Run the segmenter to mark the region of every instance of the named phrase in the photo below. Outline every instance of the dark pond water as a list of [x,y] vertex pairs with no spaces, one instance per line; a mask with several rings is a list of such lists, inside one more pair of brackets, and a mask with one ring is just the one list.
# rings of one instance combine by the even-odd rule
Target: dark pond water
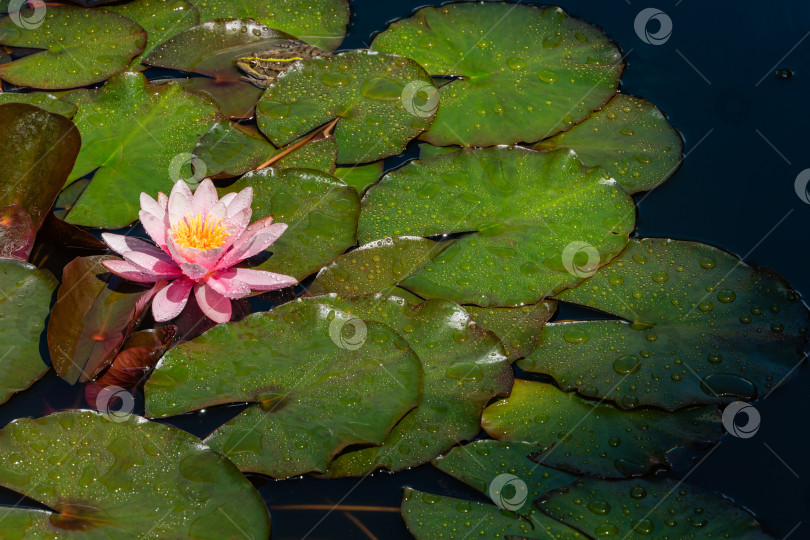
[[[700,240],[732,251],[751,264],[774,268],[806,297],[810,296],[810,207],[793,191],[796,174],[810,166],[808,143],[810,80],[810,2],[784,1],[766,3],[739,1],[658,0],[654,5],[672,18],[673,30],[670,39],[661,45],[647,45],[636,35],[633,24],[637,13],[650,5],[636,0],[587,1],[561,0],[559,4],[576,16],[600,25],[624,48],[628,65],[622,80],[622,91],[648,98],[664,111],[685,136],[687,157],[681,169],[664,186],[635,198],[639,206],[638,235]],[[810,440],[810,372],[803,366],[787,384],[756,405],[761,415],[761,427],[752,439],[725,438],[697,467],[689,463],[672,475],[726,494],[755,513],[768,533],[777,538],[810,538],[810,461],[807,457]],[[428,465],[397,474],[379,473],[366,478],[331,481],[308,478],[277,482],[254,478],[272,512],[274,538],[410,538],[397,511],[403,485],[456,496],[478,498],[470,489]],[[30,416],[82,405],[81,393],[50,375],[0,408],[0,425],[20,416]],[[353,20],[344,48],[366,47],[373,33],[384,29],[388,21],[408,15],[425,1],[352,0]],[[233,407],[170,420],[176,425],[201,436],[240,410]],[[0,504],[18,500],[11,493],[0,493]],[[307,510],[294,507],[311,505],[324,508]],[[337,503],[344,509],[328,510]]]

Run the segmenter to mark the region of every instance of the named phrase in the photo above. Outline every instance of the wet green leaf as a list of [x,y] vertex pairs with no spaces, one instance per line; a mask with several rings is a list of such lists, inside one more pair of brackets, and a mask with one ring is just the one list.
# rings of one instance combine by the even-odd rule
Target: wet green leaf
[[140,64],[141,59],[146,58],[155,47],[172,37],[200,23],[199,14],[194,6],[186,0],[135,0],[127,3],[110,6],[105,9],[119,14],[137,23],[146,30],[148,38],[146,46],[142,53],[133,59],[130,65],[134,67]]
[[423,297],[440,297],[487,307],[512,306],[536,302],[544,297],[576,284],[623,249],[635,220],[635,208],[629,196],[599,168],[586,170],[572,152],[564,150],[550,153],[537,152],[517,147],[500,147],[487,149],[467,150],[413,162],[388,174],[364,195],[358,233],[361,244],[388,236],[468,233],[401,284]]
[[332,477],[361,476],[380,468],[399,470],[425,463],[461,441],[473,438],[480,430],[480,414],[484,406],[496,395],[505,395],[511,387],[513,374],[500,343],[495,336],[476,327],[462,307],[444,300],[430,300],[415,306],[399,298],[379,295],[347,300],[332,295],[306,299],[275,309],[285,311],[302,302],[328,304],[366,321],[372,320],[391,325],[420,358],[423,374],[421,401],[418,407],[406,415],[394,428],[382,446],[349,451],[337,457],[330,466],[328,475]]
[[545,151],[563,147],[573,149],[586,166],[603,166],[618,183],[629,193],[651,190],[669,178],[679,166],[682,158],[683,141],[678,131],[669,125],[665,116],[648,100],[618,93],[614,98],[583,122],[560,134],[536,144],[533,149]]
[[[408,142],[428,127],[434,118],[436,101],[426,104],[419,100],[430,100],[430,94],[435,88],[430,78],[418,64],[410,59],[363,50],[354,50],[327,57],[309,59],[296,63],[296,69],[282,72],[268,88],[257,105],[257,119],[260,129],[277,146],[282,146],[317,128],[337,119],[334,135],[338,145],[338,162],[342,164],[351,163],[364,163],[400,153]],[[420,104],[427,106],[424,111],[419,109]]]
[[[203,175],[195,169],[197,176],[215,178],[227,178],[239,176],[257,168],[286,149],[276,149],[255,127],[223,122],[215,125],[199,142],[193,153],[205,166]],[[337,152],[337,147],[333,138],[330,137],[307,143],[279,159],[271,166],[278,169],[291,168],[311,168],[330,173],[334,171]]]
[[483,308],[476,306],[466,306],[465,308],[479,326],[496,334],[505,346],[512,361],[529,355],[535,348],[540,338],[541,330],[556,311],[557,303],[553,301],[544,301],[540,303],[511,308]]
[[[276,46],[281,42],[291,39],[289,35],[254,21],[229,18],[206,22],[182,32],[154,48],[151,54],[143,60],[144,64],[199,74],[204,76],[177,81],[187,89],[206,94],[218,103],[223,114],[232,118],[252,118],[262,90],[242,80],[242,75],[235,63],[237,57]],[[203,16],[201,20],[209,20]]]
[[440,89],[441,105],[434,125],[421,137],[433,144],[444,146],[454,144],[481,146],[537,141],[557,133],[586,118],[615,94],[623,65],[618,47],[609,41],[601,29],[571,17],[558,7],[540,7],[507,3],[469,2],[422,8],[410,18],[393,23],[373,41],[372,48],[382,52],[399,54],[417,60],[432,76],[455,77]]
[[708,539],[717,538],[744,538],[748,540],[762,540],[771,538],[760,530],[759,524],[750,513],[734,504],[730,499],[672,479],[638,479],[616,482],[585,479],[548,494],[539,505],[540,509],[552,517],[580,530],[591,537]]
[[503,441],[527,441],[543,446],[546,450],[533,457],[539,463],[581,474],[596,475],[605,478],[618,478],[644,474],[653,467],[668,464],[667,454],[670,450],[688,445],[714,442],[724,433],[720,423],[720,413],[715,407],[696,407],[673,412],[650,409],[623,411],[610,404],[586,400],[574,393],[566,393],[549,384],[520,380],[516,380],[509,398],[497,401],[485,409],[481,424],[490,436]]
[[371,185],[378,181],[383,173],[383,161],[379,161],[368,164],[345,167],[338,167],[333,174],[356,189],[361,194]]
[[577,288],[557,295],[561,300],[586,305],[630,321],[598,320],[549,324],[544,328],[537,351],[518,364],[524,370],[551,374],[562,388],[613,401],[625,409],[648,404],[671,410],[691,404],[720,403],[758,398],[782,382],[802,358],[810,316],[796,291],[771,270],[753,268],[725,251],[697,242],[652,238],[631,240],[624,252]]
[[58,283],[48,270],[40,270],[28,263],[6,259],[0,259],[0,312],[4,313],[0,320],[0,349],[3,353],[0,363],[0,403],[7,401],[11,395],[28,387],[45,374],[49,368],[40,353],[40,344],[53,293],[56,289]]
[[397,237],[378,240],[362,246],[341,256],[320,270],[315,281],[310,287],[310,291],[317,294],[336,293],[344,298],[348,298],[377,293],[391,294],[400,281],[427,263],[444,248],[444,244],[420,237]]
[[[456,448],[432,461],[435,466],[474,488],[502,506],[509,505],[511,510],[527,516],[533,513],[536,509],[533,502],[548,491],[569,485],[577,478],[571,474],[541,465],[528,457],[545,449],[541,446],[525,442],[504,442],[492,440],[479,440]],[[512,484],[512,491],[507,491],[506,484]]]
[[101,413],[85,410],[68,410],[37,419],[26,418],[13,421],[0,431],[0,484],[38,501],[52,510],[2,506],[4,518],[0,522],[0,535],[4,538],[139,538],[148,539],[171,538],[217,539],[245,537],[269,538],[270,520],[260,495],[230,461],[213,452],[195,437],[176,428],[122,413]]
[[380,444],[394,423],[418,403],[421,374],[418,358],[395,332],[385,324],[353,317],[337,309],[321,305],[309,305],[283,315],[272,312],[252,314],[240,322],[218,325],[201,336],[170,350],[161,361],[146,385],[146,411],[150,416],[166,416],[223,403],[250,401],[256,403],[213,432],[206,440],[210,446],[233,460],[241,470],[257,472],[276,477],[287,477],[311,471],[324,471],[333,455],[350,444]]
[[126,72],[114,77],[98,90],[80,90],[65,97],[77,105],[79,110],[74,119],[82,138],[82,148],[69,179],[70,183],[94,171],[94,176],[65,218],[67,222],[79,225],[120,229],[138,218],[140,192],[145,192],[154,197],[158,191],[169,192],[176,181],[180,179],[179,165],[188,160],[195,144],[216,121],[223,121],[214,104],[201,96],[187,92],[174,84],[152,85],[140,73]]
[[285,223],[289,226],[284,233],[264,254],[257,257],[254,268],[293,276],[301,279],[316,271],[340,255],[356,243],[356,224],[359,211],[359,196],[355,190],[329,174],[311,169],[286,169],[278,171],[268,168],[246,174],[220,193],[236,191],[252,185],[254,192],[252,207],[254,220],[273,215],[275,222]]
[[536,510],[525,516],[488,504],[432,494],[407,487],[404,490],[401,511],[408,529],[417,540],[432,540],[438,538],[459,539],[484,537],[489,538],[514,537],[535,540],[546,540],[550,537],[556,540],[579,540],[587,538],[577,531],[549,518],[541,512]]
[[47,335],[52,364],[59,375],[71,384],[91,380],[112,361],[127,337],[140,320],[155,291],[145,293],[143,287],[126,283],[114,276],[101,264],[103,260],[116,259],[111,256],[78,257],[64,267],[56,302],[50,316]]
[[278,29],[294,36],[301,40],[325,50],[335,50],[343,40],[349,20],[349,8],[347,0],[275,0],[271,3],[261,0],[243,0],[239,2],[233,2],[229,0],[191,0],[200,12],[201,20],[206,21],[227,17],[237,17],[245,19],[252,19],[269,27]]
[[[93,10],[64,6],[47,6],[47,15],[41,19],[41,24],[35,24],[18,26],[10,17],[0,18],[0,44],[15,47],[34,48],[43,50],[0,66],[0,78],[15,85],[47,89],[75,88],[103,81],[112,75],[125,69],[132,59],[143,51],[147,40],[146,30],[131,20],[114,13],[102,10]],[[34,15],[34,9],[20,11],[20,16],[28,18]]]
[[23,103],[35,106],[50,112],[64,116],[72,119],[77,109],[75,105],[46,92],[32,92],[28,93],[8,92],[0,92],[0,105],[10,103]]
[[68,176],[78,153],[81,142],[78,131],[71,121],[64,117],[31,105],[19,103],[0,104],[0,125],[4,126],[0,134],[0,153],[3,157],[3,165],[0,169],[0,237],[2,241],[1,256],[27,259],[34,237],[48,214]]

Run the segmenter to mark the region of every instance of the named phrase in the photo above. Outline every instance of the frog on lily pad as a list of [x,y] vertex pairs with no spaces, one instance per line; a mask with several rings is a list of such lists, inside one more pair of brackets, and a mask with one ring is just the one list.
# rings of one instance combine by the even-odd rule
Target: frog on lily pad
[[297,40],[290,40],[276,43],[273,48],[259,52],[255,52],[236,58],[236,66],[244,73],[242,79],[260,88],[267,88],[281,72],[297,61],[309,59],[318,56],[326,56],[330,54],[318,48]]

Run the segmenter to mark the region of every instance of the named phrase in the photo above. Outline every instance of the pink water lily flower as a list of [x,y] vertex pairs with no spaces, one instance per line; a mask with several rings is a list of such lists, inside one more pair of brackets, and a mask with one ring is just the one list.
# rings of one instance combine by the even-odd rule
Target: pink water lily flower
[[251,223],[253,191],[250,186],[237,193],[229,193],[219,199],[212,181],[205,178],[193,193],[182,179],[175,184],[169,196],[159,192],[157,201],[141,192],[139,217],[147,233],[158,247],[136,238],[107,233],[101,236],[112,250],[123,256],[124,260],[109,260],[102,262],[108,270],[125,279],[145,283],[170,282],[156,293],[152,305],[155,321],[166,321],[178,316],[184,308],[192,289],[203,313],[217,323],[228,322],[232,313],[231,300],[245,297],[255,290],[264,291],[279,289],[296,284],[297,280],[290,276],[252,269],[233,267],[238,263],[264,250],[280,237],[288,225],[281,223],[272,223],[272,216]]

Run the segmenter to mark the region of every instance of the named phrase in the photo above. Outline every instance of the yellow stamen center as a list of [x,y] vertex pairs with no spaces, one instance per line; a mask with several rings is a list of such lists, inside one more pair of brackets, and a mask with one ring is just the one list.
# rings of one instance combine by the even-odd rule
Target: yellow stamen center
[[182,248],[192,248],[200,250],[204,250],[216,248],[222,246],[230,235],[226,231],[225,225],[222,219],[218,219],[213,216],[207,216],[203,219],[202,214],[198,214],[193,217],[187,215],[183,220],[176,222],[171,231],[172,236],[175,242]]

